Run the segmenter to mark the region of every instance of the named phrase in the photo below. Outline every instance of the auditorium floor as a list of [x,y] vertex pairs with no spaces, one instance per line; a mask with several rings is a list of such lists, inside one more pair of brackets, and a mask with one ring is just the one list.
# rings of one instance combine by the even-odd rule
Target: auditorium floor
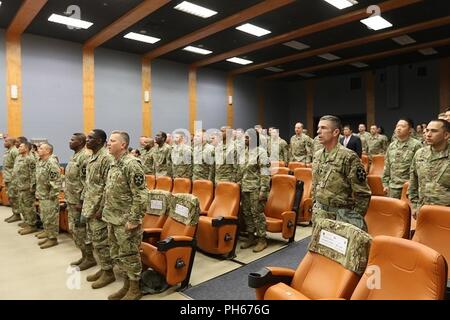
[[[105,299],[110,294],[118,290],[122,284],[121,279],[101,289],[93,290],[85,279],[87,275],[97,271],[97,267],[76,274],[71,272],[68,263],[79,258],[79,252],[68,234],[60,234],[58,246],[43,250],[37,245],[37,239],[34,234],[22,236],[17,233],[18,223],[7,223],[2,220],[11,215],[11,211],[9,207],[0,206],[0,299],[5,300],[25,299],[74,300],[98,300]],[[268,234],[269,239],[269,245],[267,249],[257,254],[253,253],[251,249],[241,250],[238,243],[237,256],[234,260],[221,260],[211,257],[199,252],[196,253],[190,284],[195,285],[240,267],[245,264],[278,250],[287,244],[280,235]],[[146,295],[142,299],[169,299],[174,300],[187,298],[181,293],[177,292],[176,288],[172,288],[159,295]],[[298,227],[296,233],[296,241],[311,235],[311,227]]]

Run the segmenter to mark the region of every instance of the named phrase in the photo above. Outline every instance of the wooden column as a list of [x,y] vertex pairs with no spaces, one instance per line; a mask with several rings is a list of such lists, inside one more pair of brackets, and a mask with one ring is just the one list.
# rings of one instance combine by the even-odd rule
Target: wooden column
[[95,126],[95,74],[94,53],[94,49],[85,47],[82,52],[83,76],[83,129],[86,134],[90,132]]
[[264,85],[264,81],[262,80],[258,80],[257,88],[258,94],[258,116],[257,123],[264,127],[265,117],[265,104]]
[[310,137],[314,137],[315,133],[313,132],[314,128],[314,106],[315,84],[315,80],[308,80],[306,83],[306,102],[307,106],[306,111],[306,126]]
[[368,71],[365,73],[366,87],[366,109],[367,121],[366,126],[368,129],[371,125],[375,124],[375,104],[374,83],[374,75],[372,71]]
[[[233,108],[235,100],[233,94],[234,93],[233,86],[233,82],[234,78],[232,75],[228,75],[227,80],[227,126],[234,127],[234,108]],[[229,97],[233,97],[230,105]]]
[[189,98],[189,129],[192,135],[195,134],[194,129],[194,125],[196,120],[197,114],[197,93],[196,89],[197,79],[197,68],[193,67],[190,67],[189,70],[188,82]]
[[444,112],[446,108],[450,107],[450,58],[448,57],[447,57],[440,60],[440,112]]
[[[6,34],[6,58],[7,80],[7,123],[8,133],[10,136],[17,137],[22,135],[22,90],[21,67],[21,36],[17,34]],[[16,100],[11,97],[11,86],[16,85],[18,89],[18,96]]]
[[[142,102],[142,135],[147,137],[152,135],[152,106],[153,96],[151,88],[151,64],[150,60],[143,58],[142,61],[142,98],[141,96]],[[149,97],[149,101],[145,102],[145,92],[148,91]]]

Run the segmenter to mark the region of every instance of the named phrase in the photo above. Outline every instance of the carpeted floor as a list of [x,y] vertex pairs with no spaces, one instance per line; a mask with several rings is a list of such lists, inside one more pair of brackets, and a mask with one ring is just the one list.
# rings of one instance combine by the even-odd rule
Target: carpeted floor
[[247,286],[249,273],[258,271],[265,266],[270,266],[287,267],[295,269],[306,253],[310,238],[309,237],[292,244],[269,255],[248,264],[236,270],[232,271],[220,276],[183,291],[183,294],[195,300],[255,300],[255,291]]

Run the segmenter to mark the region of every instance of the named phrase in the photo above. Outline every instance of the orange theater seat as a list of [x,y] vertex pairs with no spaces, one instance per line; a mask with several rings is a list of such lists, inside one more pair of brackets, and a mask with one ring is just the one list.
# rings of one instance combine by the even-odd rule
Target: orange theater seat
[[272,176],[276,174],[280,174],[289,175],[290,173],[290,169],[286,167],[271,167],[270,170]]
[[297,182],[296,177],[289,175],[274,175],[271,180],[271,189],[265,206],[266,228],[268,232],[278,233],[282,233],[282,237],[289,240],[290,243],[294,240],[296,228],[296,224],[299,204],[302,196],[303,188],[303,182]]
[[435,250],[444,256],[448,263],[450,260],[450,207],[431,205],[426,205],[421,207],[419,213],[415,232],[412,240],[423,244]]
[[303,162],[289,162],[288,167],[292,172],[294,172],[296,168],[305,168],[306,166],[307,165]]
[[370,234],[374,237],[380,235],[384,235],[408,239],[410,231],[410,219],[411,215],[410,208],[404,201],[397,199],[386,197],[372,196],[369,205],[365,218],[367,225],[369,234]]
[[[169,215],[161,229],[153,228],[151,237],[155,237],[159,240],[154,244],[142,242],[140,248],[141,258],[144,270],[151,268],[155,271],[164,276],[167,283],[172,286],[176,285],[181,283],[180,289],[184,289],[188,286],[193,264],[195,253],[195,236],[199,214],[199,203],[197,198],[190,194],[174,194],[171,202]],[[148,236],[144,232],[144,237]]]
[[200,208],[200,214],[202,215],[206,215],[209,209],[214,197],[214,184],[209,180],[194,180],[193,183],[192,194],[196,196],[199,200]]
[[154,175],[147,175],[145,176],[146,180],[146,183],[147,189],[152,190],[156,189],[155,188],[155,185],[156,179]]
[[175,178],[173,181],[173,186],[172,193],[191,193],[192,183],[192,182],[190,179],[186,178]]
[[370,188],[373,196],[385,196],[385,194],[383,190],[382,177],[377,175],[368,175],[367,177],[367,181]]
[[368,155],[364,154],[362,154],[361,159],[361,161],[363,165],[366,172],[369,172],[369,159]]
[[199,220],[197,238],[197,245],[202,251],[213,254],[226,255],[230,258],[235,257],[235,251],[237,240],[238,218],[240,198],[240,188],[238,184],[229,182],[219,182],[216,187],[214,199],[208,211],[206,216],[200,216]]
[[142,224],[143,232],[144,236],[142,241],[150,243],[155,243],[155,239],[150,237],[155,229],[159,229],[162,228],[167,218],[168,211],[170,210],[170,203],[172,199],[172,193],[167,191],[159,190],[152,190],[148,192],[148,203],[146,213],[144,216]]
[[384,155],[375,155],[373,156],[372,157],[372,162],[369,169],[369,175],[375,175],[382,176],[384,171]]
[[170,192],[172,191],[173,181],[171,177],[165,176],[158,176],[156,179],[156,184],[155,189],[160,190],[168,191]]
[[271,161],[271,167],[286,167],[286,163],[283,161]]
[[373,239],[366,272],[362,277],[351,298],[353,300],[439,300],[444,299],[447,280],[447,265],[443,256],[434,250],[422,244],[409,240],[394,237],[384,236],[378,236]]
[[303,192],[301,200],[299,207],[299,214],[298,218],[297,223],[301,223],[305,222],[309,224],[311,222],[312,214],[312,200],[311,196],[312,184],[312,168],[296,168],[294,171],[294,175],[296,179],[303,182]]
[[[307,253],[300,263],[296,270],[279,267],[267,267],[258,272],[251,273],[248,278],[248,285],[256,290],[256,300],[306,300],[329,299],[349,299],[361,276],[365,269],[369,253],[371,238],[367,233],[352,225],[345,223],[327,219],[321,219],[315,226]],[[327,246],[333,238],[343,239],[337,249]],[[356,259],[351,256],[356,255]]]

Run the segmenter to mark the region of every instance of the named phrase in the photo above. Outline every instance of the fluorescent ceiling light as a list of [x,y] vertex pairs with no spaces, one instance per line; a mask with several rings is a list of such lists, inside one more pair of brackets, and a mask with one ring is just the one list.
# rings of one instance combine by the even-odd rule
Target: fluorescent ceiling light
[[401,45],[406,45],[414,43],[416,43],[416,40],[407,35],[405,35],[401,36],[392,38],[392,40]]
[[299,73],[300,76],[307,78],[315,77],[317,75],[310,73],[306,73],[307,72],[303,73]]
[[264,69],[266,70],[274,72],[279,72],[284,71],[283,69],[275,67],[269,67]]
[[183,48],[183,50],[199,54],[203,55],[207,55],[212,53],[212,51],[204,49],[191,46],[186,46],[188,47]]
[[300,42],[296,41],[291,41],[284,43],[284,45],[295,49],[300,51],[305,49],[310,48],[310,46]]
[[358,68],[363,68],[368,67],[368,64],[361,62],[357,62],[349,64],[351,65]]
[[142,42],[153,44],[161,40],[161,39],[145,35],[133,32],[130,32],[123,37],[125,38]]
[[326,54],[319,55],[317,56],[326,60],[332,61],[341,59],[341,58],[335,55],[330,53],[326,53]]
[[216,14],[217,14],[217,12],[201,6],[191,3],[187,1],[183,1],[183,2],[173,8],[180,11],[197,16],[204,18],[208,18]]
[[227,59],[227,61],[232,62],[238,64],[245,65],[253,63],[253,61],[248,60],[236,57],[231,58]]
[[439,53],[433,48],[427,48],[418,50],[421,54],[428,56],[429,55],[433,55]]
[[78,28],[87,29],[91,26],[93,25],[93,23],[85,21],[78,19],[76,19],[69,17],[56,14],[52,14],[48,19],[48,21],[62,24]]
[[323,0],[330,4],[334,6],[339,9],[343,9],[354,5],[358,3],[357,1],[353,0]]
[[260,37],[268,34],[272,32],[268,30],[267,30],[249,23],[247,23],[237,27],[235,28],[237,29],[244,32]]
[[360,22],[361,22],[371,29],[376,30],[380,30],[385,28],[392,27],[392,25],[391,23],[380,16],[375,16],[360,20]]

